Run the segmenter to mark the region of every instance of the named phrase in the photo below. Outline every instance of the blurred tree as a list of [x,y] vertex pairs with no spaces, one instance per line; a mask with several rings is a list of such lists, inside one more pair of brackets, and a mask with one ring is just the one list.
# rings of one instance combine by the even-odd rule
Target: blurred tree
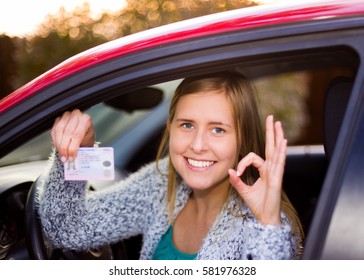
[[127,0],[127,5],[125,9],[121,11],[120,15],[116,18],[117,25],[121,27],[116,34],[118,37],[138,32],[147,29],[187,19],[209,14],[251,6],[258,5],[258,3],[250,0],[180,0],[176,1],[168,0]]
[[93,17],[89,4],[85,3],[69,13],[62,7],[56,15],[48,15],[45,21],[39,28],[34,36],[28,38],[19,49],[19,74],[16,84],[17,88],[71,56],[94,46],[110,40],[154,27],[198,16],[244,7],[258,5],[250,0],[180,0],[176,1],[166,0],[127,0],[127,5],[114,13],[103,13],[97,18]]
[[17,66],[15,58],[16,50],[15,41],[11,38],[5,35],[0,35],[0,99],[4,97],[8,94],[14,90],[13,83],[12,83],[14,78],[17,73]]
[[73,55],[99,44],[107,41],[106,37],[94,36],[92,29],[94,22],[91,16],[91,12],[88,3],[82,6],[77,8],[73,12],[68,12],[62,7],[55,16],[48,15],[44,23],[39,28],[35,35],[26,39],[26,40],[19,49],[19,77],[16,86],[22,85]]

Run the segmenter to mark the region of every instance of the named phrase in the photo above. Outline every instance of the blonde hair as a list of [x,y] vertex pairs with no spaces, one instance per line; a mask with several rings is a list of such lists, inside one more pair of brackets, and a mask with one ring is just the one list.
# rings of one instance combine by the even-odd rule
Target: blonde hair
[[[237,151],[240,152],[236,155],[235,166],[246,155],[251,151],[264,158],[265,142],[253,87],[247,79],[239,73],[226,71],[217,73],[190,77],[183,80],[176,90],[172,98],[169,109],[169,116],[167,120],[167,126],[172,123],[175,115],[177,104],[182,96],[194,93],[202,92],[223,90],[228,97],[232,106],[235,123],[237,130]],[[283,190],[282,192],[282,210],[290,221],[292,226],[292,233],[297,235],[299,240],[298,249],[301,250],[304,233],[296,211]],[[167,199],[171,223],[173,219],[174,205],[176,193],[176,187],[178,175],[169,157]],[[157,155],[157,169],[158,167],[158,161],[168,152],[169,136],[169,131],[166,129],[162,138]],[[253,184],[259,177],[258,171],[254,167],[249,167],[244,173],[243,180],[248,184]],[[235,189],[230,185],[230,193],[236,193]],[[242,200],[238,194],[233,197],[238,197]]]

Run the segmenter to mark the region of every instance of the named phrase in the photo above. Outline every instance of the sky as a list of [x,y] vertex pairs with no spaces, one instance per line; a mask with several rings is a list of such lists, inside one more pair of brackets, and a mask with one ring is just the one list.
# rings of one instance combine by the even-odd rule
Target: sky
[[[72,11],[75,7],[80,6],[85,2],[89,3],[92,11],[97,15],[108,10],[110,12],[120,10],[125,4],[125,0],[45,0],[11,0],[9,1],[3,1],[0,5],[0,34],[5,34],[9,36],[16,36],[23,37],[34,32],[39,25],[45,20],[46,15],[51,14],[56,14],[59,8],[63,6],[67,10]],[[290,2],[293,0],[259,0],[262,2],[264,1],[269,2]]]

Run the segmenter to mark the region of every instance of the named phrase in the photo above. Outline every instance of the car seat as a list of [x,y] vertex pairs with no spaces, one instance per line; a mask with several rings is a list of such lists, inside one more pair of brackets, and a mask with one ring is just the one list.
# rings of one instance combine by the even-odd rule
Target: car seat
[[325,100],[324,105],[324,119],[323,125],[324,131],[324,147],[325,153],[328,159],[331,160],[335,147],[337,139],[345,112],[350,95],[352,90],[353,84],[353,80],[352,78],[340,76],[333,78],[329,84],[328,88],[326,92]]
[[310,227],[317,203],[326,174],[328,165],[333,153],[338,135],[352,88],[353,83],[353,79],[348,77],[336,77],[331,80],[325,93],[323,113],[323,128],[324,140],[323,138],[324,153],[309,152],[304,154],[300,153],[296,154],[287,154],[285,172],[283,180],[283,187],[286,193],[295,207],[301,220],[305,234],[309,232]]

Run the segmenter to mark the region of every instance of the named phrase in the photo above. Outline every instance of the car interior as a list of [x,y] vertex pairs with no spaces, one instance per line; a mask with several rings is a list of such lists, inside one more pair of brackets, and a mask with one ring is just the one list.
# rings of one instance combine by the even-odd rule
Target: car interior
[[[353,81],[351,77],[338,76],[331,80],[325,93],[324,101],[323,116],[324,141],[323,143],[324,153],[317,153],[295,154],[287,155],[286,169],[284,179],[284,188],[299,214],[306,234],[308,233],[315,208],[330,160],[334,151],[337,139],[352,89]],[[306,174],[297,171],[302,169]]]
[[[334,51],[303,54],[294,58],[290,56],[272,59],[259,64],[236,66],[235,70],[240,72],[253,81],[260,101],[266,101],[261,105],[262,117],[272,112],[283,121],[283,126],[287,127],[290,146],[287,153],[286,167],[283,183],[283,188],[295,207],[302,222],[305,233],[307,236],[329,163],[331,159],[351,92],[359,59],[350,51],[339,49]],[[0,258],[22,258],[45,259],[49,253],[43,240],[39,239],[41,232],[40,224],[33,224],[38,220],[35,200],[39,191],[32,182],[26,181],[15,185],[0,194]],[[144,117],[136,117],[132,125],[141,124],[146,118],[153,118],[152,109],[161,106],[169,106],[166,102],[166,91],[148,88],[140,90],[143,95],[148,90],[153,97],[149,100],[141,98],[134,92],[106,101],[100,105],[102,110],[116,110],[127,116],[141,110]],[[138,259],[142,236],[137,236],[108,247],[83,254],[72,252],[53,252],[52,258],[61,259],[82,259],[95,258]],[[164,127],[162,125],[151,128],[153,132],[129,156],[126,162],[117,164],[119,158],[127,158],[124,154],[116,158],[116,165],[121,177],[140,168],[144,164],[154,159]],[[286,98],[288,103],[275,105],[269,95],[281,92],[280,97]],[[279,107],[292,107],[290,112],[281,111]],[[316,111],[312,112],[310,107],[316,107]],[[292,91],[296,97],[291,99]],[[313,100],[315,106],[308,103]],[[301,118],[298,114],[307,114]],[[95,114],[101,114],[96,109]],[[33,188],[27,193],[32,184]],[[318,98],[311,98],[316,94]],[[44,255],[37,255],[40,251]],[[47,157],[49,152],[47,145]],[[32,250],[38,246],[37,250]]]

